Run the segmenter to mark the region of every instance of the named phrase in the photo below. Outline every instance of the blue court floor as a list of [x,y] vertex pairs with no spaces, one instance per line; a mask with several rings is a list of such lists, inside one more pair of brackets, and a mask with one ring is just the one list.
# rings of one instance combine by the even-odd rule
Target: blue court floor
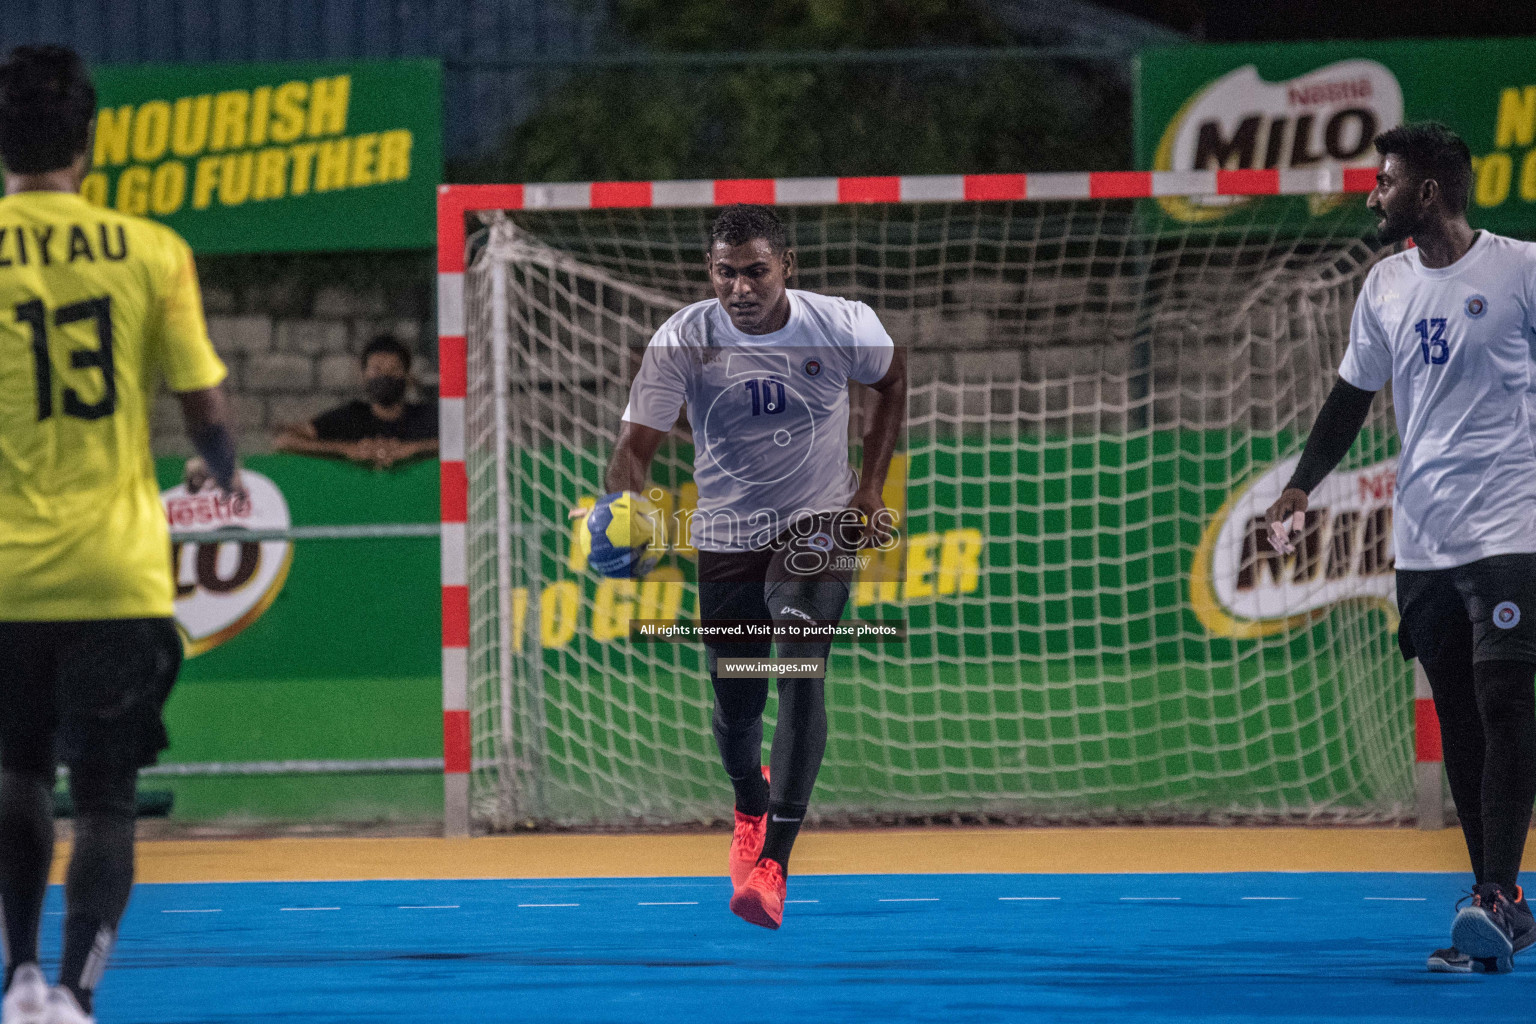
[[[1453,905],[1467,878],[1448,874],[798,875],[791,882],[785,927],[777,933],[755,928],[729,915],[725,879],[650,879],[159,884],[138,886],[97,1004],[100,1024],[180,1024],[184,1022],[574,1022],[709,1021],[774,1024],[824,1022],[1063,1020],[1117,1024],[1175,1021],[1529,1021],[1536,1017],[1536,958],[1504,976],[1428,974],[1423,957],[1447,939]],[[50,891],[43,948],[56,957],[61,892]]]

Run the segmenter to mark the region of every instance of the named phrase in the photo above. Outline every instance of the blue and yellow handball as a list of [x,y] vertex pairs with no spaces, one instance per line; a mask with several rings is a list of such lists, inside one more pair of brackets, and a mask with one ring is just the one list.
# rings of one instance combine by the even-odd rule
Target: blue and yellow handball
[[657,506],[639,494],[626,491],[602,495],[585,517],[585,528],[577,531],[577,540],[589,566],[601,575],[610,578],[641,578],[654,569],[664,552],[664,536],[660,512]]

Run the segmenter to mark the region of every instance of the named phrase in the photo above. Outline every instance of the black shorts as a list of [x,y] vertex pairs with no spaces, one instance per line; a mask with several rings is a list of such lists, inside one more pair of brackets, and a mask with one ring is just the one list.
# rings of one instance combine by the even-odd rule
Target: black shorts
[[152,765],[169,743],[161,714],[183,659],[181,641],[172,618],[37,622],[0,622],[0,763],[8,770],[51,774],[61,760],[73,770],[84,768],[118,772]]
[[[737,622],[769,623],[787,616],[824,622],[838,622],[846,605],[854,570],[852,560],[857,552],[857,539],[836,527],[835,513],[826,513],[783,534],[765,548],[747,552],[698,552],[700,619],[704,623]],[[706,645],[712,671],[715,657],[765,657],[769,652],[769,640]]]
[[1488,557],[1462,566],[1437,570],[1396,570],[1396,584],[1400,614],[1399,644],[1405,659],[1419,658],[1423,662],[1470,659],[1472,663],[1507,659],[1536,664],[1536,554],[1513,554]]

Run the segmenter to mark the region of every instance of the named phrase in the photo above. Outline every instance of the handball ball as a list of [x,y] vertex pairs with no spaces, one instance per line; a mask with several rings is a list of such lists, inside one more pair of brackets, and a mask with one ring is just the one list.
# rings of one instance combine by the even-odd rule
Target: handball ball
[[603,495],[586,517],[586,529],[579,532],[580,542],[591,568],[607,578],[638,578],[647,575],[659,562],[663,548],[659,509],[639,494],[625,491]]

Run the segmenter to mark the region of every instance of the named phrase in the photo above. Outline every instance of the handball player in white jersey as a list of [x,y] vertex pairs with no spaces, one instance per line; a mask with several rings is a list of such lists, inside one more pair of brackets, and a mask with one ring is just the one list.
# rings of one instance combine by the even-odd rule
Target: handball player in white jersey
[[[906,415],[905,361],[871,309],[863,303],[787,288],[796,266],[783,226],[769,207],[739,205],[726,208],[713,224],[707,262],[716,297],[681,309],[654,334],[638,370],[605,481],[607,491],[643,491],[653,456],[685,406],[693,435],[698,508],[690,520],[692,545],[697,549],[701,622],[837,623],[846,605],[856,551],[889,523],[881,497],[887,470]],[[768,678],[720,677],[718,658],[767,658],[770,641],[708,643],[707,654],[715,696],[712,729],[735,794],[735,828],[728,862],[733,883],[732,911],[751,923],[775,929],[781,924],[789,854],[806,811],[828,737],[823,678],[779,678],[779,708],[768,773],[760,764]],[[879,395],[863,444],[861,474],[848,464],[849,382],[870,385]],[[785,659],[827,659],[830,642],[777,639],[776,654]]]
[[1452,945],[1429,956],[1431,971],[1512,970],[1513,956],[1536,940],[1536,925],[1517,879],[1536,792],[1536,531],[1536,364],[1536,245],[1471,229],[1465,216],[1472,174],[1467,144],[1443,125],[1423,123],[1394,128],[1374,142],[1384,159],[1367,206],[1380,218],[1380,241],[1391,244],[1412,238],[1414,245],[1373,267],[1354,308],[1349,347],[1293,477],[1268,514],[1274,546],[1290,552],[1312,489],[1339,463],[1360,430],[1374,394],[1390,381],[1401,448],[1393,503],[1400,648],[1406,658],[1418,657],[1431,685],[1442,734],[1444,760],[1476,880],[1469,903],[1452,922]]

